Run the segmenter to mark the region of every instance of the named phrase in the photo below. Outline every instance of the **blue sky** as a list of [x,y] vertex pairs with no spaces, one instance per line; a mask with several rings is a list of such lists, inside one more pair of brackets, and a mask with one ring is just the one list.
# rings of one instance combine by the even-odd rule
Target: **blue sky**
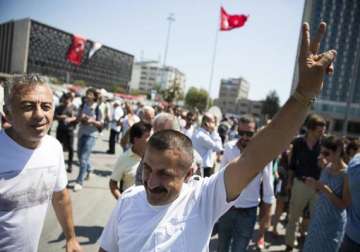
[[211,97],[218,97],[220,78],[231,78],[244,77],[250,84],[249,99],[264,99],[270,90],[277,90],[282,103],[287,99],[290,91],[301,22],[304,0],[206,0],[104,0],[100,1],[90,0],[86,1],[62,0],[0,0],[0,22],[28,17],[72,33],[80,34],[88,38],[134,55],[136,60],[142,58],[156,60],[163,57],[164,53],[168,23],[166,19],[170,13],[174,13],[176,21],[172,25],[167,60],[167,64],[176,67],[187,75],[187,87],[194,86],[209,90],[210,71],[216,30],[219,26],[220,5],[224,7],[229,14],[243,14],[250,15],[249,20],[243,28],[219,33]]

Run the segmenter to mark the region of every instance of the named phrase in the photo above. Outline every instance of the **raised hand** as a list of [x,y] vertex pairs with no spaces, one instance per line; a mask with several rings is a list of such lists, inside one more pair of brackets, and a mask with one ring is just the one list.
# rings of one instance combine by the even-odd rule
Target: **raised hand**
[[321,22],[316,36],[312,39],[310,39],[309,24],[304,22],[302,29],[302,41],[300,50],[299,61],[299,83],[297,89],[299,93],[308,98],[312,98],[318,95],[322,89],[324,73],[333,74],[333,68],[332,64],[336,56],[336,50],[330,50],[323,53],[319,53],[320,43],[326,31],[326,23]]

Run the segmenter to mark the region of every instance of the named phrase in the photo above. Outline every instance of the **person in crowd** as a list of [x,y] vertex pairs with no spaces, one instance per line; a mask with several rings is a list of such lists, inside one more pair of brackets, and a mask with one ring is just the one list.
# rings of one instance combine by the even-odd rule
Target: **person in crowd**
[[74,150],[74,132],[76,127],[77,121],[76,113],[77,113],[75,106],[72,103],[73,97],[71,93],[66,93],[62,96],[61,103],[55,110],[54,117],[58,122],[56,133],[56,138],[62,143],[63,149],[68,151],[68,163],[67,172],[71,173],[72,169]]
[[223,151],[223,147],[221,139],[216,129],[215,117],[209,113],[205,113],[203,116],[201,126],[194,133],[191,140],[194,148],[200,155],[202,159],[202,165],[203,173],[205,177],[209,177],[211,175],[214,164],[214,153]]
[[115,154],[115,148],[117,141],[118,143],[119,136],[121,129],[121,119],[124,115],[124,113],[120,105],[120,101],[115,100],[112,107],[110,125],[109,145],[109,149],[107,151],[108,154]]
[[360,145],[360,140],[358,139],[353,139],[349,141],[349,142],[346,146],[346,151],[347,163],[358,153]]
[[[109,184],[110,190],[113,196],[117,199],[121,196],[121,192],[124,191],[130,187],[135,184],[135,179],[136,171],[139,165],[144,153],[146,144],[151,133],[152,125],[141,121],[132,126],[129,131],[130,142],[132,146],[125,152],[119,156],[113,169]],[[122,188],[120,188],[120,181],[123,181]]]
[[279,234],[277,230],[277,226],[280,220],[281,215],[282,215],[286,208],[287,203],[288,204],[290,196],[288,190],[286,190],[288,177],[289,161],[291,159],[290,155],[292,147],[292,145],[290,145],[288,149],[282,153],[279,160],[277,172],[278,178],[278,180],[275,187],[276,202],[276,206],[275,211],[273,218],[273,228],[272,233],[276,238]]
[[140,120],[149,124],[152,124],[153,121],[155,116],[155,111],[153,107],[149,106],[144,106],[139,113]]
[[346,219],[346,209],[350,203],[350,197],[347,173],[347,166],[343,159],[345,153],[343,141],[339,138],[332,136],[327,136],[322,141],[319,159],[323,159],[325,166],[322,170],[321,176],[319,180],[309,177],[305,178],[305,184],[311,187],[320,194],[316,204],[313,216],[312,216],[308,232],[303,249],[304,252],[311,251],[317,251],[338,252],[343,238]]
[[132,107],[129,103],[125,103],[125,107],[126,115],[122,118],[121,122],[122,126],[122,135],[121,139],[120,144],[124,151],[128,150],[130,147],[131,146],[129,140],[129,133],[128,131],[133,124],[138,122],[141,120],[140,119],[133,111]]
[[184,182],[192,175],[193,151],[191,140],[179,131],[171,130],[163,130],[156,133],[150,138],[145,150],[143,161],[144,165],[143,178],[144,186],[132,187],[123,193],[102,233],[100,240],[100,252],[109,251],[207,251],[213,226],[222,215],[233,206],[240,193],[257,175],[261,170],[287,147],[303,122],[315,96],[320,93],[324,76],[327,71],[334,72],[331,65],[337,53],[333,50],[318,54],[321,38],[325,32],[326,24],[321,22],[318,35],[310,41],[309,25],[304,23],[301,50],[299,58],[299,82],[294,93],[284,106],[268,125],[253,138],[239,158],[232,161],[223,169],[209,178],[204,178],[189,184]]
[[[246,251],[253,234],[256,221],[257,209],[260,202],[260,183],[263,182],[263,200],[270,208],[274,197],[272,171],[271,162],[243,189],[240,195],[237,199],[233,207],[220,218],[218,228],[218,233],[219,237],[218,244],[218,251],[239,251],[237,252]],[[255,133],[256,127],[255,121],[253,117],[249,115],[244,115],[239,119],[238,130],[239,139],[228,142],[225,146],[224,154],[220,166],[223,169],[234,159],[240,156],[245,150],[251,139]]]
[[194,127],[195,129],[194,122],[196,121],[194,113],[190,111],[188,111],[185,118],[185,125],[181,130],[183,133],[191,139],[194,132]]
[[311,114],[307,119],[307,132],[306,134],[295,139],[292,144],[293,146],[292,150],[288,177],[287,190],[291,192],[291,196],[289,208],[289,214],[288,223],[286,227],[286,231],[285,242],[287,246],[287,250],[291,251],[295,246],[295,236],[297,224],[306,206],[309,205],[310,209],[310,217],[314,207],[314,205],[317,198],[317,193],[313,188],[309,187],[304,184],[304,177],[311,177],[317,180],[320,178],[321,169],[318,163],[318,158],[320,151],[320,141],[325,131],[326,123],[323,118],[316,114]]
[[57,140],[47,134],[52,123],[54,110],[53,101],[53,95],[44,77],[34,74],[16,76],[6,84],[4,112],[12,127],[0,130],[0,238],[0,250],[4,252],[17,251],[27,251],[34,252],[38,250],[38,245],[49,203],[51,202],[66,239],[66,251],[73,252],[82,250],[77,240],[74,229],[72,213],[72,206],[70,196],[66,188],[67,182],[62,146]]
[[357,151],[353,156],[348,165],[348,169],[347,171],[349,183],[350,200],[351,204],[347,209],[347,219],[345,231],[345,236],[342,243],[340,251],[343,252],[347,252],[360,251],[360,189],[360,143],[359,139],[353,141],[353,149],[356,149]]
[[80,166],[79,173],[74,186],[74,191],[78,191],[82,189],[83,181],[90,178],[91,170],[90,156],[93,149],[95,145],[97,136],[102,129],[103,125],[102,113],[97,103],[98,95],[97,91],[93,88],[89,88],[86,92],[84,102],[80,107],[77,120],[80,122],[78,133],[78,149],[77,149]]

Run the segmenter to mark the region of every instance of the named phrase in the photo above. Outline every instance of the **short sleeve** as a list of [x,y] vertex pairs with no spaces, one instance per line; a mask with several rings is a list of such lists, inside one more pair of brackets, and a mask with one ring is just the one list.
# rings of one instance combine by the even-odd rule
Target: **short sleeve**
[[200,199],[200,207],[202,215],[209,224],[213,225],[230,207],[234,205],[236,199],[230,202],[227,202],[226,187],[225,189],[224,175],[226,168],[221,170],[209,178],[205,178],[203,183],[200,188],[201,192]]
[[68,182],[65,167],[64,157],[61,145],[59,143],[58,145],[59,159],[59,163],[57,169],[58,169],[56,181],[54,189],[54,192],[58,192],[63,190],[66,186]]
[[115,181],[120,181],[122,177],[124,172],[123,155],[126,155],[124,154],[120,156],[119,156],[114,167],[113,168],[113,173],[112,171],[111,179]]
[[118,214],[120,211],[121,204],[122,200],[119,200],[110,217],[103,231],[99,240],[100,243],[100,247],[104,250],[108,252],[115,252],[119,251],[117,240],[118,241],[117,235],[118,233]]

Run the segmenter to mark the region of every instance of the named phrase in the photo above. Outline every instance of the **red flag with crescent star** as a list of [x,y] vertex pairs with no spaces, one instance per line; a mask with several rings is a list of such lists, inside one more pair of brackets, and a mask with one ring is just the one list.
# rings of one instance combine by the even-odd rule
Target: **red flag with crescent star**
[[68,52],[67,56],[67,60],[72,63],[76,65],[80,65],[83,57],[85,48],[86,40],[85,38],[78,35],[73,35],[72,42],[72,44]]
[[248,18],[248,16],[244,15],[229,15],[222,6],[221,8],[220,19],[220,30],[223,31],[227,31],[244,26]]

